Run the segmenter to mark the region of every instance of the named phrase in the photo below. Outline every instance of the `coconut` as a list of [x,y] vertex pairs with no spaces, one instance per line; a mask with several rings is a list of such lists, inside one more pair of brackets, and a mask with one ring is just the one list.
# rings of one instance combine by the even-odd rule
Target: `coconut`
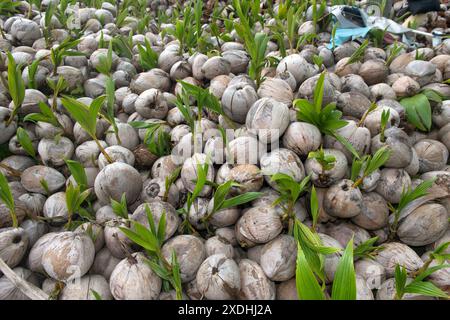
[[257,207],[254,207],[245,212],[238,221],[235,226],[236,236],[241,246],[246,247],[251,247],[258,243],[261,244],[266,243],[273,239],[281,232],[282,228],[281,220],[275,209],[269,206],[261,206]]
[[240,276],[241,284],[241,289],[239,293],[239,299],[244,300],[275,300],[275,284],[267,278],[262,269],[257,263],[251,260],[247,259],[242,259],[239,263]]
[[155,300],[160,294],[162,283],[161,279],[155,274],[145,260],[146,259],[143,253],[133,253],[130,257],[126,258],[117,264],[111,275],[109,284],[111,293],[116,300]]
[[380,179],[377,185],[376,192],[383,196],[385,199],[391,203],[397,203],[400,201],[401,195],[403,189],[407,190],[407,189],[411,184],[411,179],[407,172],[403,169],[397,169],[385,168],[381,170],[381,174]]
[[359,74],[364,80],[368,85],[373,85],[379,83],[384,82],[389,72],[388,68],[385,63],[382,59],[370,59],[372,60],[367,60],[363,63],[359,69]]
[[250,131],[258,136],[260,141],[264,143],[272,143],[278,140],[280,136],[282,136],[289,124],[289,117],[288,108],[283,104],[271,98],[263,98],[256,101],[250,108],[246,117],[246,126]]
[[447,147],[442,143],[438,141],[430,139],[423,139],[418,141],[414,146],[419,162],[419,172],[422,173],[430,171],[434,171],[441,170],[447,163],[448,158],[449,154]]
[[352,218],[352,222],[361,227],[367,230],[375,230],[380,229],[386,226],[388,222],[389,208],[387,203],[382,196],[375,192],[371,192],[362,194],[363,200],[363,206],[361,212],[356,216]]
[[287,81],[281,79],[273,78],[266,78],[261,84],[258,89],[258,93],[259,97],[264,98],[272,98],[289,106],[291,105],[294,98],[293,90]]
[[201,70],[205,78],[210,80],[220,75],[228,75],[231,71],[231,65],[230,61],[229,61],[223,57],[217,56],[215,56],[210,58],[202,65]]
[[418,270],[423,264],[423,263],[419,256],[409,247],[405,244],[398,242],[390,242],[383,245],[384,249],[378,252],[375,257],[375,261],[382,265],[385,269],[387,278],[394,276],[395,269],[397,265],[401,265],[405,268],[407,272],[413,272]]
[[300,156],[306,156],[311,151],[318,149],[322,141],[321,134],[319,130],[314,126],[308,123],[302,122],[292,122],[288,127],[283,137],[283,146],[297,153]]
[[[30,300],[30,298],[22,292],[15,283],[11,281],[5,276],[0,277],[0,300]],[[27,282],[36,286],[39,284],[39,278],[34,273],[27,269],[20,267],[15,267],[12,271],[20,278]]]
[[398,228],[397,234],[402,242],[412,246],[423,246],[434,242],[445,234],[448,227],[448,217],[446,208],[440,204],[430,203],[421,206],[412,211],[410,214],[400,221]]
[[162,254],[167,261],[171,261],[172,252],[175,252],[180,269],[181,282],[186,283],[194,279],[201,264],[206,259],[206,252],[205,245],[201,239],[192,235],[179,235],[166,242],[162,248]]
[[258,101],[258,96],[254,88],[248,85],[243,83],[239,83],[231,86],[228,86],[223,93],[222,98],[222,103],[224,110],[225,114],[233,120],[239,123],[244,123],[248,112],[250,108],[257,99]]
[[95,180],[95,192],[99,200],[105,204],[110,202],[110,198],[117,201],[121,200],[123,193],[128,204],[133,203],[138,197],[142,188],[142,180],[137,170],[127,164],[119,162],[114,163],[106,166],[100,171]]
[[209,257],[201,264],[196,277],[197,288],[201,295],[211,300],[216,299],[223,300],[236,299],[240,291],[241,287],[240,271],[238,266],[234,260],[228,258],[222,254],[217,254]]
[[[21,176],[21,183],[27,191],[45,194],[49,193],[51,194],[55,192],[61,188],[65,183],[65,178],[60,172],[53,168],[39,165],[35,165],[24,170]],[[43,183],[45,183],[46,188],[44,188]]]
[[95,252],[95,248],[91,239],[88,235],[81,233],[82,234],[67,231],[59,233],[53,237],[45,247],[42,254],[42,264],[43,268],[48,275],[54,279],[59,280],[66,280],[80,277],[87,273],[94,260]]
[[263,174],[266,181],[273,188],[277,189],[277,183],[271,180],[271,176],[277,173],[282,173],[291,176],[295,181],[300,182],[304,178],[305,174],[305,170],[302,163],[300,159],[293,151],[284,148],[280,148],[273,151],[262,156],[260,163],[261,173]]
[[330,156],[334,157],[335,161],[331,165],[333,166],[329,169],[324,169],[322,165],[314,158],[308,158],[305,162],[305,166],[306,174],[311,176],[311,181],[317,186],[322,187],[329,186],[337,182],[345,176],[347,172],[347,160],[345,156],[341,151],[334,149],[323,149],[325,156]]
[[260,265],[267,277],[274,281],[286,281],[295,275],[295,271],[297,255],[297,244],[295,240],[292,236],[285,235],[281,235],[268,243],[261,249],[260,258]]

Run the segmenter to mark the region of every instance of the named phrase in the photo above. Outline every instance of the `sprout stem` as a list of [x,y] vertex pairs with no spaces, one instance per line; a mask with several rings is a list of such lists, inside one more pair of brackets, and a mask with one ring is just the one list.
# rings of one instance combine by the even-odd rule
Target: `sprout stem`
[[3,163],[0,163],[0,168],[2,168],[8,171],[9,171],[10,174],[16,177],[20,177],[21,176],[21,172]]
[[12,227],[14,228],[18,228],[18,221],[16,213],[14,208],[12,208],[11,210],[10,208],[10,213],[12,221]]
[[96,137],[95,138],[93,137],[102,154],[104,155],[106,159],[110,164],[114,162],[114,161],[107,153]]

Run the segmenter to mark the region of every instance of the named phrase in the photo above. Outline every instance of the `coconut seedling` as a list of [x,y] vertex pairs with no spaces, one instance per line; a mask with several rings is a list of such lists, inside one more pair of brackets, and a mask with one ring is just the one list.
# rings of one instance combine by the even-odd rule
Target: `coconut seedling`
[[440,95],[436,92],[432,90],[428,89],[424,89],[419,93],[411,97],[406,97],[400,100],[400,103],[405,109],[407,121],[418,129],[422,131],[430,131],[432,123],[432,112],[431,108],[430,101],[437,103],[441,103],[442,99]]
[[24,100],[25,96],[25,87],[24,82],[21,75],[22,74],[20,65],[16,65],[14,58],[10,52],[7,53],[8,61],[8,91],[12,99],[14,104],[13,109],[6,123],[6,127],[10,126],[15,119]]
[[147,38],[145,38],[143,47],[141,44],[138,44],[139,58],[139,63],[142,68],[144,71],[148,71],[158,66],[158,55],[152,48]]
[[30,156],[37,162],[38,162],[37,156],[36,154],[36,150],[34,149],[32,140],[25,129],[19,127],[16,133],[17,139],[22,148],[26,151],[26,153]]
[[[325,300],[327,296],[325,293],[324,259],[326,255],[334,254],[340,251],[339,248],[324,246],[318,234],[297,220],[294,229],[294,236],[297,242],[298,247],[297,254],[296,281],[296,286],[299,299],[304,300]],[[353,262],[353,238],[348,243],[340,259],[335,272],[332,288],[331,300],[356,300],[356,277]]]
[[[249,76],[256,81],[256,85],[259,86],[263,80],[261,73],[265,65],[265,56],[269,38],[266,34],[258,32],[254,35],[252,31],[252,25],[256,22],[255,17],[259,14],[248,15],[249,11],[244,9],[252,5],[249,1],[239,2],[241,1],[233,0],[233,6],[239,18],[239,22],[234,25],[236,32],[243,41],[246,49],[250,57],[249,70]],[[250,10],[251,13],[256,11],[254,10]],[[258,8],[256,12],[259,12]],[[257,3],[257,1],[252,3]]]
[[304,192],[305,192],[310,181],[310,175],[306,176],[300,183],[294,180],[294,178],[286,174],[282,173],[277,173],[271,176],[271,180],[275,182],[278,188],[280,195],[274,202],[272,206],[278,205],[282,207],[284,211],[282,218],[283,220],[288,221],[289,229],[289,233],[292,233],[294,225],[295,220],[294,207],[300,196]]
[[314,90],[313,101],[312,103],[306,99],[300,99],[294,100],[293,104],[297,109],[297,116],[300,121],[303,121],[311,124],[318,128],[323,134],[331,136],[342,144],[358,159],[360,156],[356,150],[346,139],[335,131],[346,126],[348,122],[341,119],[342,115],[342,112],[336,109],[335,103],[330,103],[324,107],[322,106],[324,91],[325,72],[322,72],[317,82]]
[[356,188],[363,184],[365,179],[369,177],[385,163],[389,159],[391,152],[387,146],[384,146],[376,151],[374,155],[367,155],[360,159],[354,159],[351,170],[351,180],[354,180],[353,188]]
[[72,222],[73,217],[77,212],[80,216],[84,217],[88,217],[92,218],[88,212],[82,208],[82,205],[89,196],[91,191],[89,189],[82,191],[82,186],[78,185],[74,186],[70,180],[65,192],[65,197],[67,208],[68,216],[67,223],[65,227],[69,230],[74,228],[74,226],[78,226],[77,224],[73,225],[73,220]]
[[7,206],[9,210],[13,228],[18,228],[18,220],[17,216],[16,211],[15,201],[11,191],[10,187],[6,178],[0,170],[0,197],[3,203]]
[[[208,214],[202,219],[203,223],[207,225],[214,216],[214,215],[218,215],[228,209],[231,209],[252,201],[258,198],[262,195],[260,192],[249,192],[232,197],[228,197],[232,188],[237,187],[240,185],[230,180],[226,182],[217,186],[212,199],[208,207]],[[216,217],[218,221],[221,218]]]
[[134,230],[121,227],[120,229],[131,241],[144,248],[149,258],[146,261],[155,273],[164,280],[163,287],[165,290],[169,290],[171,285],[176,291],[176,296],[178,300],[182,300],[182,293],[180,269],[176,256],[175,251],[172,252],[171,261],[167,261],[162,253],[162,246],[165,239],[165,232],[166,216],[164,212],[160,218],[157,228],[156,226],[150,209],[147,204],[145,207],[149,225],[149,229],[136,221],[132,221]]
[[[450,245],[450,242],[445,242],[436,248],[430,255],[421,268],[416,271],[408,273],[405,267],[397,264],[395,268],[395,300],[401,300],[405,294],[418,294],[438,298],[449,299],[450,296],[430,281],[425,280],[436,271],[450,267],[450,265],[445,263],[448,258],[448,254],[445,253],[446,248]],[[438,264],[434,266],[430,266],[433,262],[435,260]]]
[[96,135],[97,127],[97,118],[100,110],[105,100],[105,96],[101,96],[93,100],[90,106],[85,105],[85,104],[70,97],[64,96],[61,100],[63,105],[70,114],[80,125],[96,143],[98,147],[101,152],[105,157],[109,163],[113,163],[113,161],[107,153],[102,145],[98,139]]
[[141,121],[134,121],[129,123],[133,128],[140,129],[146,129],[146,132],[143,141],[144,144],[151,153],[156,156],[160,157],[168,155],[171,153],[172,147],[171,138],[168,132],[164,129],[163,125],[166,123],[162,122],[154,122],[150,123]]
[[390,208],[392,212],[390,220],[390,238],[393,239],[396,234],[400,220],[402,217],[402,212],[409,204],[415,200],[425,196],[428,194],[428,190],[433,186],[434,180],[426,180],[417,185],[413,190],[410,185],[408,188],[403,188],[401,195],[400,200],[396,208],[390,204]]
[[80,52],[73,50],[81,41],[81,39],[77,39],[73,40],[72,38],[68,37],[57,46],[51,49],[50,58],[53,65],[53,71],[52,75],[57,77],[57,71],[59,66],[61,66],[63,62],[65,57],[76,56],[84,56],[84,54]]

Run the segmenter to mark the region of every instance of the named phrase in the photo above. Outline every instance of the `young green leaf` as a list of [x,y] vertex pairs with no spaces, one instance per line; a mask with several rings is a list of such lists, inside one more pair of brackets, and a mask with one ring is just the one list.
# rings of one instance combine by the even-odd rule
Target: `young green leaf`
[[362,60],[363,59],[365,50],[369,43],[369,41],[367,38],[355,51],[349,58],[347,62],[346,61],[346,65],[358,62]]
[[309,265],[304,253],[299,245],[298,247],[297,255],[296,274],[296,282],[297,294],[300,300],[325,300],[325,296],[310,266]]
[[19,127],[17,130],[16,135],[19,142],[22,147],[30,156],[36,160],[37,160],[36,156],[36,152],[33,146],[33,143],[30,137],[27,132],[23,128]]
[[422,93],[420,93],[412,97],[404,98],[400,100],[400,104],[405,108],[407,120],[412,124],[422,131],[428,131],[431,129],[432,121],[432,116],[431,107],[428,99],[426,95]]
[[316,187],[312,186],[310,198],[310,202],[311,214],[313,223],[312,225],[315,230],[318,220],[319,216],[319,207],[316,189],[314,188]]
[[21,67],[16,64],[14,59],[11,53],[7,51],[8,63],[8,89],[14,104],[13,110],[6,124],[9,125],[15,118],[24,100],[25,96],[25,86],[22,77]]
[[448,299],[450,297],[446,293],[432,283],[431,282],[419,281],[413,281],[405,287],[404,290],[405,293],[410,293],[423,295],[427,296],[444,298]]
[[87,177],[84,167],[78,162],[74,160],[65,160],[65,162],[68,167],[68,168],[77,184],[81,186],[83,190],[84,189],[88,186]]
[[354,268],[353,259],[353,237],[348,243],[341,258],[339,262],[336,270],[332,287],[332,300],[356,300],[356,276]]
[[120,202],[118,202],[113,199],[111,199],[111,206],[113,210],[113,211],[116,215],[125,219],[128,219],[128,211],[126,199],[126,195],[127,194],[123,193]]
[[9,209],[12,222],[13,228],[17,228],[18,226],[18,222],[15,210],[15,203],[10,187],[6,178],[0,170],[0,197],[2,201],[8,208]]
[[394,273],[395,278],[396,296],[397,300],[402,298],[404,294],[404,290],[406,285],[407,275],[406,269],[404,267],[397,264],[395,268],[395,275]]
[[374,245],[378,239],[378,237],[374,237],[365,241],[357,246],[354,251],[354,256],[364,258],[364,257],[368,258],[372,258],[374,253],[382,249],[382,246],[376,246]]

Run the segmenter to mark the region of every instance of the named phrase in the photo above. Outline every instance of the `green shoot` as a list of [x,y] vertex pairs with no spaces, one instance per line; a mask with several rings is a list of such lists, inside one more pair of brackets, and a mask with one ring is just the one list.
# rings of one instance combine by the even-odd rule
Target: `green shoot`
[[432,121],[432,112],[431,107],[428,96],[424,93],[420,93],[414,96],[405,98],[400,100],[400,104],[405,108],[407,121],[413,125],[418,129],[422,131],[428,131],[431,129]]
[[128,211],[126,199],[126,194],[124,193],[123,192],[120,202],[116,201],[113,199],[111,199],[111,206],[112,208],[114,213],[119,217],[126,219],[128,219]]
[[[391,152],[386,145],[378,150],[376,152],[373,156],[369,155],[364,156],[361,160],[355,159],[352,166],[352,177],[351,177],[354,182],[353,187],[356,188],[363,183],[364,179],[369,176],[378,169],[389,159]],[[362,174],[360,173],[362,168]]]
[[24,117],[24,121],[39,122],[43,122],[51,124],[56,127],[62,128],[62,127],[55,115],[49,107],[44,103],[39,101],[38,105],[41,112],[42,113],[33,113],[29,114]]
[[306,176],[300,183],[296,181],[290,176],[286,174],[281,173],[277,173],[271,176],[271,181],[276,182],[278,191],[280,194],[279,198],[276,199],[272,205],[274,206],[279,205],[283,208],[284,212],[281,219],[285,220],[289,219],[289,231],[291,232],[293,227],[294,217],[294,207],[300,196],[304,192],[305,192],[310,181],[310,175]]
[[348,243],[340,260],[336,270],[333,282],[332,289],[332,294],[331,296],[332,300],[356,300],[356,296],[357,292],[356,287],[356,276],[354,268],[353,259],[353,237]]
[[354,63],[359,62],[363,59],[364,55],[364,52],[369,43],[369,41],[367,38],[355,51],[349,58],[345,65],[348,65]]
[[424,281],[424,279],[433,273],[439,270],[450,267],[450,265],[446,264],[441,264],[434,267],[428,268],[428,264],[425,268],[421,268],[419,272],[411,275],[414,278],[408,282],[408,275],[405,267],[397,264],[395,270],[395,287],[396,291],[395,298],[397,300],[401,300],[406,293],[414,294],[418,294],[426,296],[448,299],[450,298],[448,294],[437,287],[431,282],[427,281]]
[[15,61],[11,53],[7,51],[8,63],[8,85],[9,93],[13,101],[14,105],[12,112],[6,123],[6,126],[9,126],[16,117],[20,108],[21,107],[25,97],[25,87],[24,82],[21,75],[22,74],[21,70],[21,66],[16,65]]
[[96,68],[97,71],[105,75],[109,75],[111,72],[113,62],[112,53],[112,42],[110,41],[106,55],[101,54],[98,58],[99,62]]
[[347,121],[341,119],[342,115],[342,112],[336,109],[335,103],[331,103],[324,107],[322,107],[324,88],[325,72],[322,72],[317,82],[314,92],[314,98],[312,103],[306,99],[300,99],[294,100],[294,106],[298,109],[297,116],[300,121],[307,122],[315,126],[324,134],[332,136],[347,148],[358,160],[359,155],[355,148],[345,139],[335,131],[347,125]]
[[71,227],[73,215],[78,212],[84,202],[90,194],[90,190],[88,189],[81,192],[81,185],[73,186],[72,182],[69,182],[65,192],[67,209],[68,213],[68,221],[65,228],[69,229]]
[[165,183],[165,191],[163,197],[163,201],[167,201],[169,194],[171,185],[177,180],[181,172],[182,167],[178,167],[178,168],[167,177],[166,176]]
[[11,219],[13,228],[17,228],[18,226],[18,221],[15,209],[15,203],[10,187],[6,178],[0,170],[0,198],[2,201],[8,208],[10,212]]
[[261,196],[261,192],[250,192],[227,199],[227,196],[230,192],[231,188],[235,186],[239,186],[238,184],[230,180],[222,184],[217,187],[213,197],[213,208],[203,220],[203,222],[207,222],[215,213],[221,210],[239,206],[240,205],[253,201]]
[[139,58],[139,63],[143,70],[147,71],[157,67],[158,65],[158,55],[152,48],[147,38],[145,38],[145,47],[141,46],[143,45],[138,44]]
[[333,169],[336,161],[336,158],[332,155],[326,155],[321,145],[321,148],[317,151],[313,151],[309,152],[308,157],[308,159],[314,159],[322,166],[322,170],[325,171]]
[[34,159],[37,161],[36,152],[33,146],[33,143],[30,137],[26,131],[26,130],[20,127],[17,130],[16,134],[18,142],[27,153],[29,155]]
[[87,176],[84,167],[78,162],[74,160],[65,160],[65,162],[68,168],[76,183],[80,186],[80,190],[83,191],[88,187]]
[[411,202],[415,200],[428,194],[428,189],[430,189],[434,182],[434,179],[424,181],[418,185],[412,190],[410,186],[405,190],[404,188],[402,191],[401,197],[396,209],[391,206],[391,210],[394,217],[394,220],[390,227],[391,235],[391,239],[395,235],[398,225],[402,210]]
[[38,60],[35,60],[29,65],[27,70],[28,72],[28,88],[33,89],[37,89],[36,79],[36,74],[38,70],[39,62],[40,64],[41,59],[36,59]]
[[390,117],[390,110],[388,109],[382,111],[381,119],[380,124],[381,125],[380,132],[380,140],[381,142],[385,142],[385,131],[387,127],[388,122]]
[[355,257],[366,258],[373,258],[378,251],[382,250],[383,246],[376,246],[374,245],[378,239],[378,237],[374,237],[365,241],[356,247],[354,251],[354,255]]
[[59,76],[57,81],[52,80],[48,78],[47,81],[48,85],[53,91],[52,108],[53,112],[56,112],[57,106],[57,98],[61,92],[62,92],[69,87],[65,79],[61,76]]
[[374,102],[372,103],[371,103],[370,107],[366,110],[358,123],[358,127],[359,127],[363,126],[366,119],[369,114],[377,108],[377,104]]
[[396,41],[392,46],[390,50],[389,55],[386,60],[385,64],[388,66],[390,65],[395,58],[399,55],[403,48],[402,46],[398,45],[398,44]]
[[100,143],[96,135],[97,117],[102,106],[105,100],[105,96],[101,96],[93,100],[93,101],[89,107],[82,103],[74,99],[67,96],[64,96],[61,100],[62,104],[70,114],[80,125],[96,143],[99,149],[105,157],[108,162],[112,163],[113,161]]
[[64,57],[69,56],[84,56],[84,54],[71,49],[76,47],[81,40],[82,39],[73,40],[69,37],[63,41],[55,48],[51,48],[50,58],[52,62],[53,66],[53,76],[57,76],[57,68],[62,65]]
[[148,228],[136,221],[132,221],[134,229],[125,228],[121,227],[120,229],[131,241],[144,248],[149,257],[146,261],[155,273],[165,281],[169,282],[176,291],[177,293],[177,299],[181,299],[181,291],[182,293],[181,283],[180,268],[174,251],[171,257],[171,262],[167,261],[162,252],[162,246],[165,239],[166,217],[165,213],[162,214],[157,227],[150,209],[147,204],[145,208],[147,215],[149,227]]

